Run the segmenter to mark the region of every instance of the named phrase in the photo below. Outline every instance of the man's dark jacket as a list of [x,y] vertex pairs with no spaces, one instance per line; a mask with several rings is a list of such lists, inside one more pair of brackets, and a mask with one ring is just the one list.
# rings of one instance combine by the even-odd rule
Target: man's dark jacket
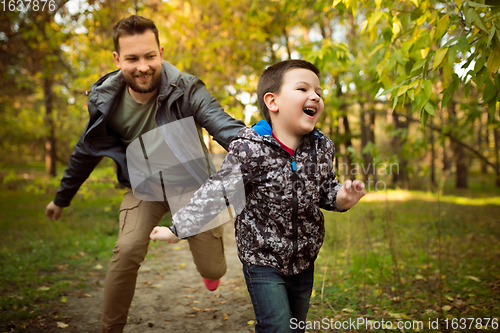
[[[126,160],[126,147],[116,133],[108,126],[109,122],[124,90],[125,81],[121,70],[116,70],[100,78],[92,87],[88,103],[89,121],[70,158],[59,188],[54,201],[57,206],[64,207],[68,206],[80,187],[104,156],[112,158],[117,164],[117,177],[119,182],[126,187],[131,187]],[[161,80],[157,100],[156,122],[158,127],[174,121],[192,116],[196,124],[206,129],[213,138],[227,150],[232,139],[245,124],[234,119],[224,112],[221,106],[207,90],[203,82],[195,76],[184,73],[172,65],[165,61],[162,66]]]

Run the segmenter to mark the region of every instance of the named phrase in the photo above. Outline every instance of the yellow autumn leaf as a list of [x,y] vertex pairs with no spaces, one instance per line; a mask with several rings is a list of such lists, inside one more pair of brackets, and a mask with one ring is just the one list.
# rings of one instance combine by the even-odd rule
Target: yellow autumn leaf
[[434,70],[438,68],[438,67],[442,62],[448,51],[448,48],[441,48],[437,50],[434,58],[433,69]]
[[246,323],[249,325],[254,325],[255,323],[255,321],[254,320],[250,320]]
[[442,307],[442,310],[446,312],[450,311],[452,307],[448,305],[446,305]]

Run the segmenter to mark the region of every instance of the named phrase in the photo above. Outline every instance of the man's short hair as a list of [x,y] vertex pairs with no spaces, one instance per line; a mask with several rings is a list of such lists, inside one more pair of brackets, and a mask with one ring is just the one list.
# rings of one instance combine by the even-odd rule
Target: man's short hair
[[113,32],[113,39],[115,50],[119,54],[119,38],[122,36],[130,36],[140,34],[142,34],[148,30],[151,30],[155,35],[157,43],[159,47],[159,35],[158,30],[156,26],[152,20],[137,15],[133,15],[126,18],[121,19],[114,27]]
[[259,108],[265,119],[272,127],[270,113],[264,101],[264,97],[266,93],[275,93],[279,94],[283,83],[283,79],[285,75],[289,70],[299,68],[307,69],[313,72],[319,77],[320,73],[319,69],[313,64],[304,60],[287,60],[272,65],[265,69],[259,79],[257,89]]

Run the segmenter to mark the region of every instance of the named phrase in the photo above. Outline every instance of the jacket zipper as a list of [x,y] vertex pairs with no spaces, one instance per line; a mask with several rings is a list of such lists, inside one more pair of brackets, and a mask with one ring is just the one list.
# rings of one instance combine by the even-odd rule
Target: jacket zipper
[[293,247],[292,251],[292,255],[289,262],[289,275],[293,275],[293,261],[297,254],[298,248],[298,223],[297,219],[298,207],[298,200],[296,188],[296,184],[298,176],[297,175],[297,170],[295,156],[292,156],[292,233],[293,231],[292,238],[292,243]]

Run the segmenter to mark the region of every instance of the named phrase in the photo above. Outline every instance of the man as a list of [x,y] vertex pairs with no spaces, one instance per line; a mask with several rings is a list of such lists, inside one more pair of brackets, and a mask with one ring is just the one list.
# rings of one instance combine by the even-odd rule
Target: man
[[[59,220],[64,207],[68,206],[81,185],[104,156],[111,157],[117,164],[117,176],[120,183],[130,189],[131,185],[126,159],[126,149],[129,144],[144,134],[158,127],[184,118],[193,117],[197,126],[205,128],[226,150],[235,134],[244,126],[243,122],[234,119],[224,112],[220,105],[206,89],[202,81],[191,75],[181,72],[163,59],[163,46],[159,45],[158,30],[152,21],[139,16],[131,16],[118,22],[113,31],[114,51],[113,56],[118,69],[100,78],[92,87],[88,104],[89,121],[70,159],[55,198],[46,208],[46,215],[52,220]],[[138,269],[147,252],[150,233],[169,209],[168,202],[138,200],[130,190],[125,194],[120,210],[120,226],[118,238],[105,281],[102,326],[102,332],[122,332],[126,322],[129,309],[134,293]],[[215,290],[226,269],[222,240],[222,226],[188,238],[188,240],[195,264],[209,290]]]

